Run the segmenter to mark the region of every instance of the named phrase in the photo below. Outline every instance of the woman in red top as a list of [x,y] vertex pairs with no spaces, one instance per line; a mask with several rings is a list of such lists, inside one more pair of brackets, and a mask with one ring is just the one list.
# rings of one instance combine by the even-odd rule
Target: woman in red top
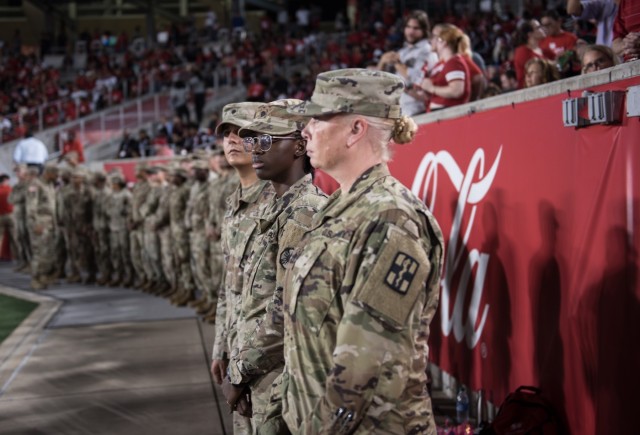
[[471,83],[469,70],[462,56],[463,32],[455,26],[442,26],[439,35],[432,38],[432,44],[440,60],[430,73],[430,78],[424,79],[421,84],[422,89],[430,96],[429,111],[436,110],[469,102],[471,90]]
[[540,23],[535,19],[524,22],[520,26],[517,33],[515,42],[517,46],[514,53],[514,67],[518,83],[518,88],[521,89],[525,87],[525,65],[530,59],[535,57],[549,59],[554,59],[555,55],[551,52],[545,51],[541,49],[539,44],[546,35]]
[[62,152],[59,158],[59,161],[62,161],[66,155],[73,151],[77,153],[78,159],[78,163],[84,163],[85,159],[84,157],[83,146],[80,140],[76,136],[75,130],[69,130],[67,140],[63,142]]

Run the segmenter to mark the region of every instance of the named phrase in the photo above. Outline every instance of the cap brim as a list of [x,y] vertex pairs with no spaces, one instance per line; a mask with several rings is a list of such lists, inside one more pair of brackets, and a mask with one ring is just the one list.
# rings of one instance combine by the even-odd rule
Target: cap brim
[[306,101],[302,103],[293,107],[287,109],[288,113],[303,116],[309,117],[335,114],[344,113],[344,112],[338,109],[326,107],[318,104],[311,101]]
[[234,120],[233,122],[229,121],[226,121],[221,123],[217,126],[215,130],[215,134],[218,135],[222,134],[222,130],[225,126],[230,125],[236,127],[243,128],[250,124],[253,121],[251,121]]
[[277,135],[288,135],[299,130],[296,128],[279,126],[264,122],[259,121],[249,124],[248,126],[241,128],[238,134],[241,138],[247,137],[252,135],[252,133],[266,134]]

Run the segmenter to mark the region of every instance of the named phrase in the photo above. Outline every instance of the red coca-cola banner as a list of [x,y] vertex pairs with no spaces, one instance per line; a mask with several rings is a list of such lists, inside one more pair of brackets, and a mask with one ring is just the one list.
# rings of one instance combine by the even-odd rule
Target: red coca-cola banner
[[[421,126],[415,142],[397,149],[390,171],[425,201],[438,219],[445,237],[446,253],[439,310],[431,326],[431,360],[473,389],[486,389],[488,399],[499,405],[509,392],[522,384],[540,386],[557,408],[573,434],[634,433],[640,383],[640,295],[638,276],[640,161],[640,118],[624,118],[620,126],[595,125],[580,129],[563,127],[562,100],[568,96],[559,95]],[[640,83],[639,77],[592,89],[596,91],[623,90]]]

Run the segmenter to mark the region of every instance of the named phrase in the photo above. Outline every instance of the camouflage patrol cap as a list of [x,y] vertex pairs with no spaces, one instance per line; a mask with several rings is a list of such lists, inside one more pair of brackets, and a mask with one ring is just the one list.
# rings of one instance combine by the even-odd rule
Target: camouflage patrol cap
[[96,171],[94,171],[92,175],[92,179],[95,181],[104,181],[107,179],[107,175],[104,171],[100,170]]
[[404,81],[399,76],[381,71],[365,69],[353,68],[331,71],[322,73],[317,76],[314,92],[310,100],[290,109],[290,113],[308,117],[344,113],[350,113],[376,117],[397,119],[402,117],[399,101],[404,88]]
[[231,103],[224,106],[222,113],[222,122],[216,127],[215,134],[221,134],[224,127],[229,124],[242,128],[251,123],[255,115],[257,109],[265,103],[249,102],[244,102],[240,103]]
[[148,164],[145,162],[141,162],[137,164],[135,168],[136,174],[143,172],[145,172],[148,167]]
[[125,183],[125,179],[124,176],[119,173],[114,173],[109,176],[109,179],[112,184],[113,183],[123,184]]
[[239,134],[240,137],[250,136],[252,132],[263,133],[275,135],[285,135],[290,134],[296,131],[301,131],[305,126],[308,120],[306,117],[294,114],[288,112],[287,109],[300,105],[304,101],[296,99],[281,99],[261,106],[257,109],[255,117],[252,123],[240,129]]
[[178,166],[171,169],[170,174],[173,176],[177,176],[181,177],[185,180],[189,178],[189,175],[187,170],[183,168]]
[[71,173],[72,177],[85,178],[88,176],[86,169],[82,167],[77,167],[71,171],[73,172]]

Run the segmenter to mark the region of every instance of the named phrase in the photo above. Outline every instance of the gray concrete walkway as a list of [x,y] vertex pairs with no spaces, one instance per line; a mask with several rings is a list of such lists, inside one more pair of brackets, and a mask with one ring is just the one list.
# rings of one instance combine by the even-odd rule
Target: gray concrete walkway
[[16,296],[20,295],[41,302],[41,307],[23,322],[23,328],[0,345],[0,435],[33,434],[232,434],[232,425],[221,392],[209,376],[209,356],[214,333],[214,327],[200,321],[191,309],[172,307],[167,301],[134,290],[93,286],[59,284],[40,292],[28,291],[29,276],[12,272],[9,265],[0,265],[0,291]]

